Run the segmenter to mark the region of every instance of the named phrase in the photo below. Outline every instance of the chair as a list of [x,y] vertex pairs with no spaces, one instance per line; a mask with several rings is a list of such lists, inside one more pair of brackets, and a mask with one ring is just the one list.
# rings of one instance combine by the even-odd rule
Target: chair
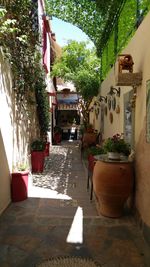
[[93,155],[91,153],[88,157],[88,170],[87,185],[87,190],[88,190],[90,186],[90,181],[91,183],[90,198],[91,201],[93,198],[93,183],[92,179],[93,171],[96,161]]

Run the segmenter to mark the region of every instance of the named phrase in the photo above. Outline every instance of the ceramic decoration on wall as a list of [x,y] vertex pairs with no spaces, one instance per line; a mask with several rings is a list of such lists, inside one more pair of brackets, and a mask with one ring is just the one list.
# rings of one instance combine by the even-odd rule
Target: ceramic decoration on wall
[[120,108],[119,104],[117,104],[116,109],[116,113],[119,114],[120,112]]
[[104,111],[104,112],[107,117],[107,106],[105,106]]
[[113,121],[113,116],[112,112],[110,112],[109,117],[110,122],[112,125]]
[[149,144],[150,142],[150,80],[147,80],[146,83],[146,140]]
[[108,100],[108,108],[110,111],[111,107],[111,96]]
[[97,108],[96,107],[95,112],[96,119],[98,119],[99,112],[99,108]]
[[113,96],[112,101],[112,109],[115,110],[116,108],[116,98],[117,97]]
[[116,106],[115,110],[118,115],[120,112],[120,103],[118,95],[116,98]]

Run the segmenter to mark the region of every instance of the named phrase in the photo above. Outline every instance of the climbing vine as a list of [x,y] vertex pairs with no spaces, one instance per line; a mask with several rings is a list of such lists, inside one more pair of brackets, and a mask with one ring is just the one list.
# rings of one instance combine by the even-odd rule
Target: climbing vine
[[98,0],[94,1],[80,0],[81,1],[75,0],[65,0],[67,1],[59,0],[46,0],[47,4],[47,11],[49,15],[54,16],[63,20],[71,23],[82,29],[83,33],[84,31],[94,43],[96,47],[98,52],[99,52],[104,45],[108,39],[117,11],[121,5],[125,1],[121,0],[120,1],[116,0]]
[[[13,76],[13,87],[15,94],[18,107],[24,106],[22,107],[28,111],[29,104],[35,104],[33,100],[36,100],[38,108],[43,106],[41,103],[41,101],[46,104],[47,98],[43,92],[41,98],[35,96],[37,85],[38,80],[38,88],[41,83],[41,88],[43,88],[44,76],[42,72],[41,65],[41,60],[39,50],[39,41],[38,28],[36,28],[36,17],[32,15],[34,15],[34,10],[37,10],[38,6],[30,0],[12,0],[10,5],[9,1],[4,2],[3,7],[0,7],[0,47],[2,45],[5,56],[9,61],[10,63]],[[47,131],[49,124],[48,119],[42,121],[39,116],[40,127],[43,132]],[[49,114],[48,106],[47,104],[45,108],[41,108],[41,112],[42,112],[46,115],[42,115],[47,118]],[[33,99],[31,99],[31,94],[32,96]]]
[[67,0],[66,1],[60,0],[46,0],[47,4],[47,11],[51,16],[55,16],[63,20],[71,23],[82,29],[89,37],[94,43],[96,47],[98,56],[102,57],[101,58],[101,80],[103,80],[114,63],[117,55],[125,46],[130,39],[133,35],[137,28],[140,24],[144,17],[150,9],[150,2],[147,0],[94,0],[88,0]]

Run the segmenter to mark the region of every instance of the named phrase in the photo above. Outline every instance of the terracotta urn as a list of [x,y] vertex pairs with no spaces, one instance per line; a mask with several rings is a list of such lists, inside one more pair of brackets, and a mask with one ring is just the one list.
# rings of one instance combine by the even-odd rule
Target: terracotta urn
[[86,132],[87,133],[84,133],[82,141],[83,145],[83,147],[85,147],[96,143],[97,136],[98,135],[94,133],[90,133]]
[[106,162],[98,160],[95,165],[93,173],[93,186],[94,190],[98,203],[100,213],[105,216],[114,218],[119,217],[123,214],[124,206],[125,203],[131,193],[133,186],[133,163],[129,162],[125,162],[123,163],[118,161],[110,162]]

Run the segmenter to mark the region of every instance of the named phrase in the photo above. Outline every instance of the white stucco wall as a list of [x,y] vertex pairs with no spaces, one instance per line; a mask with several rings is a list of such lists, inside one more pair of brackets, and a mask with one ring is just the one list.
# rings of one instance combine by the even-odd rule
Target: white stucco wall
[[[12,111],[13,109],[11,100],[11,96],[12,92],[11,91],[12,84],[11,83],[11,78],[9,66],[4,59],[2,55],[2,49],[0,52],[0,151],[1,155],[0,166],[0,213],[4,210],[9,203],[11,199],[10,192],[10,171],[12,167],[13,149],[12,151],[13,145],[13,137],[12,139],[13,131],[13,115]],[[7,91],[6,93],[6,89],[7,87]],[[6,72],[7,69],[7,74]]]
[[15,92],[12,87],[12,82],[10,66],[1,49],[0,50],[0,214],[7,206],[11,200],[11,173],[14,167],[17,163],[30,162],[29,159],[30,150],[29,148],[30,140],[34,139],[37,135],[36,126],[37,120],[36,122],[35,111],[36,107],[31,107],[30,116],[26,113],[28,112],[21,107],[21,103],[17,107],[15,97]]
[[[150,36],[150,32],[149,28],[150,22],[150,12],[139,27],[134,36],[129,43],[122,53],[131,54],[133,58],[134,64],[134,72],[142,72],[143,77],[142,84],[137,87],[137,92],[135,112],[135,147],[136,159],[135,163],[136,181],[136,190],[135,203],[136,207],[139,212],[142,219],[146,224],[146,225],[150,226],[150,214],[149,210],[150,204],[150,174],[149,170],[150,162],[149,158],[150,154],[150,143],[146,143],[146,82],[150,77],[150,48],[149,44]],[[107,116],[105,116],[104,129],[104,138],[111,136],[116,133],[122,133],[124,128],[123,98],[124,94],[132,89],[132,87],[127,87],[121,86],[121,95],[118,99],[120,106],[120,112],[118,115],[116,112],[111,110],[113,114],[113,123],[110,123],[109,116],[109,110]],[[104,82],[102,84],[101,95],[106,96],[110,89],[112,85],[117,88],[116,84],[115,77],[118,71],[117,66],[118,63],[116,61],[115,67],[111,69],[111,70]]]

